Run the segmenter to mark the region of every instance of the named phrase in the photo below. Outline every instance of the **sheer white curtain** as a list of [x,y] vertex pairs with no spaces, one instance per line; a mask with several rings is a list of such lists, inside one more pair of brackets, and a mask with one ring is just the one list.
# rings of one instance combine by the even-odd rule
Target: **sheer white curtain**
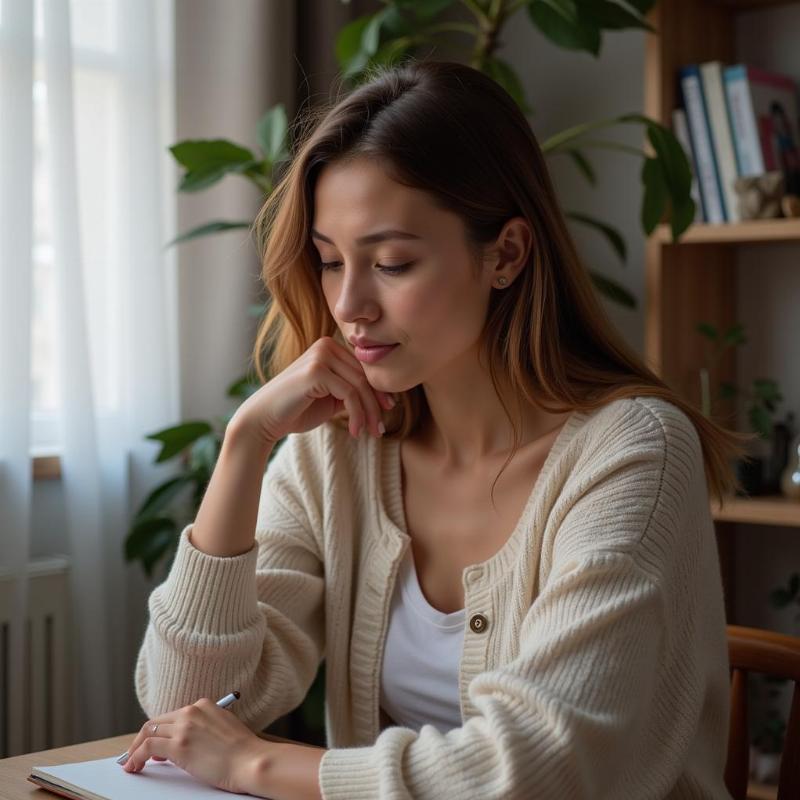
[[179,421],[176,300],[174,252],[162,246],[174,236],[175,172],[166,147],[174,142],[173,0],[0,0],[0,568],[13,578],[13,615],[9,633],[7,717],[10,754],[24,751],[26,676],[27,565],[34,549],[32,452],[60,454],[63,495],[62,530],[50,534],[70,559],[73,741],[83,741],[129,731],[133,696],[132,671],[147,591],[137,566],[124,564],[122,552],[129,521],[147,491],[167,475],[151,463],[159,448],[142,437]]

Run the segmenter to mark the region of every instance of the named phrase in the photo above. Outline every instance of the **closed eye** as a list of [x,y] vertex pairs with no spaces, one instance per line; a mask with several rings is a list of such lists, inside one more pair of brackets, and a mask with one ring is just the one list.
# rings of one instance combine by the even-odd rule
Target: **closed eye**
[[[399,265],[393,265],[393,266],[377,264],[375,266],[386,274],[395,275],[399,274],[403,272],[416,262],[412,261]],[[336,271],[341,266],[341,262],[338,261],[324,262],[319,261],[319,269],[322,271],[327,271],[331,270]]]

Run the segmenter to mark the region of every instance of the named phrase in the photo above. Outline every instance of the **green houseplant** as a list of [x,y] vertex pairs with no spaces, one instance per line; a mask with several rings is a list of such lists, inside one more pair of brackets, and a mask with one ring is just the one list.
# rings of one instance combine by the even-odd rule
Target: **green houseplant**
[[[741,388],[732,383],[721,381],[715,397],[712,389],[719,360],[727,350],[747,342],[744,325],[738,322],[724,332],[707,322],[699,322],[695,328],[705,339],[706,366],[700,368],[701,408],[703,414],[710,418],[716,413],[715,401],[732,399],[745,404],[749,427],[757,436],[757,446],[761,451],[770,449],[773,440],[774,414],[783,398],[776,380],[768,378],[755,378],[750,388]],[[762,489],[762,476],[764,464],[764,454],[754,453],[748,457],[737,462],[735,466],[746,494],[758,494]]]
[[[497,55],[501,32],[513,17],[521,15],[559,47],[599,54],[604,31],[634,28],[653,31],[644,17],[657,0],[386,0],[376,3],[376,10],[351,22],[338,33],[335,48],[343,79],[354,86],[367,77],[372,66],[395,63],[446,43],[461,49],[465,62],[491,76],[509,92],[526,114],[532,113],[515,69]],[[640,218],[643,230],[649,234],[662,219],[668,220],[675,240],[694,219],[695,206],[690,196],[690,167],[681,146],[669,130],[636,112],[574,125],[540,143],[547,158],[568,157],[590,185],[596,185],[596,175],[587,151],[594,149],[618,150],[642,159],[641,179],[644,189]],[[135,515],[124,545],[125,560],[139,561],[148,577],[170,568],[181,528],[195,517],[218,456],[229,415],[212,420],[189,420],[147,436],[161,445],[155,462],[177,461],[177,474],[152,490]],[[231,174],[249,181],[268,197],[284,163],[290,158],[289,124],[284,107],[280,103],[268,111],[257,124],[258,152],[223,139],[180,141],[169,149],[184,171],[177,190],[184,192],[202,191]],[[584,214],[566,210],[568,220],[591,228],[603,237],[623,264],[628,254],[621,234],[607,223]],[[170,245],[221,232],[250,228],[251,220],[215,220],[181,234]],[[646,129],[647,152],[597,134],[619,125],[641,125]],[[636,300],[622,285],[590,269],[594,287],[612,301],[633,309]],[[252,373],[239,378],[227,388],[227,395],[239,404],[258,388]],[[319,676],[309,696],[318,696],[309,720],[320,728]],[[261,316],[266,309],[266,304],[253,306],[251,313]]]

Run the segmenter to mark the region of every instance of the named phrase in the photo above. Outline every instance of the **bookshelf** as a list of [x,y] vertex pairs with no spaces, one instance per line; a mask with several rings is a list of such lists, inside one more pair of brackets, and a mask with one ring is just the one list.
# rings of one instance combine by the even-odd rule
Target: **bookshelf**
[[[646,242],[645,357],[650,367],[683,397],[699,407],[700,400],[699,371],[705,356],[695,326],[700,319],[724,330],[736,322],[740,292],[738,262],[747,258],[746,251],[764,253],[755,260],[769,261],[775,247],[790,248],[792,261],[800,254],[800,219],[773,219],[719,225],[695,224],[673,245],[669,227],[661,224]],[[736,31],[739,14],[781,13],[779,6],[800,6],[800,0],[660,0],[648,17],[658,34],[645,37],[644,113],[670,128],[672,111],[681,101],[677,70],[684,65],[719,60],[726,65],[749,60],[749,53],[741,53],[741,31]],[[725,589],[728,622],[735,623],[736,531],[745,525],[764,525],[784,529],[800,528],[800,504],[781,497],[728,498],[723,511],[711,501]],[[736,353],[729,349],[719,366],[719,379],[737,383]],[[751,798],[775,797],[774,788],[750,785]],[[785,67],[799,80],[796,62],[786,65],[780,63],[758,64],[780,70]],[[758,280],[770,281],[773,270],[761,269]],[[735,419],[733,406],[720,406],[722,414]],[[799,25],[791,34],[800,38],[800,15],[792,15]]]
[[[776,242],[800,244],[800,219],[748,220],[737,224],[694,224],[682,237],[678,244],[673,244],[669,227],[661,224],[646,243],[646,302],[645,355],[650,366],[685,398],[699,405],[699,372],[704,356],[694,324],[702,319],[724,330],[736,321],[737,277],[736,262],[739,245],[757,246]],[[728,64],[737,62],[735,24],[737,13],[794,4],[788,0],[661,0],[650,13],[650,20],[659,35],[647,37],[645,56],[645,113],[670,127],[672,109],[681,103],[677,77],[680,66],[718,59]],[[729,563],[733,556],[729,526],[735,523],[753,523],[776,526],[800,527],[800,505],[779,497],[730,498],[722,512],[716,505],[711,509],[716,519],[722,559]],[[736,382],[735,354],[730,350],[720,366],[719,379]],[[726,594],[732,595],[732,575],[726,585]],[[733,413],[733,407],[722,407],[723,413]]]

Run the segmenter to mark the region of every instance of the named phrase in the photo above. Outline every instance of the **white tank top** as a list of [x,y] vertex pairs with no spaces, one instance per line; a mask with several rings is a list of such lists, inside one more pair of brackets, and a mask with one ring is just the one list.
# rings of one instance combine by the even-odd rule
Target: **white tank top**
[[398,725],[418,730],[425,724],[432,724],[442,733],[462,725],[459,693],[458,676],[464,633],[465,608],[446,614],[432,607],[422,593],[414,565],[412,549],[410,545],[400,566],[391,604],[381,673],[380,705]]

